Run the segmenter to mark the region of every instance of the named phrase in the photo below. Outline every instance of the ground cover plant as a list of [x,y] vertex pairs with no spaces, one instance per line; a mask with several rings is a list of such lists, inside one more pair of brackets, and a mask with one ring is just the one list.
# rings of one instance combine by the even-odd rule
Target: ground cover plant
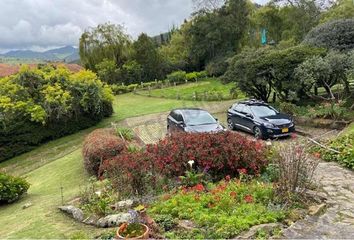
[[149,213],[160,222],[164,219],[179,219],[190,220],[196,224],[194,231],[187,233],[182,233],[175,229],[171,230],[169,226],[165,229],[164,236],[168,238],[182,238],[186,237],[193,238],[207,238],[222,239],[234,237],[243,231],[247,230],[252,226],[261,224],[281,221],[286,216],[286,212],[279,206],[270,206],[271,202],[274,202],[275,197],[272,185],[258,182],[259,181],[244,182],[239,179],[230,179],[228,176],[227,179],[215,184],[209,184],[206,186],[199,184],[194,187],[188,188],[185,187],[173,193],[164,195],[148,209]]
[[226,84],[221,83],[218,79],[213,78],[209,78],[204,80],[196,82],[184,84],[182,85],[160,89],[156,89],[148,91],[140,91],[137,93],[147,96],[175,99],[188,100],[204,100],[208,101],[225,100],[241,98],[245,97],[239,90],[235,89],[234,83]]

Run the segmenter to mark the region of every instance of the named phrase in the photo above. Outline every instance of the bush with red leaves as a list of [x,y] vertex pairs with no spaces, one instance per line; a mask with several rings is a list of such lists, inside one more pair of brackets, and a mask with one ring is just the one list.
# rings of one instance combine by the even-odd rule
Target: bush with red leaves
[[203,171],[207,171],[215,180],[223,178],[227,175],[234,176],[238,176],[238,169],[246,169],[249,175],[259,174],[263,168],[267,165],[267,155],[268,151],[265,145],[260,141],[251,140],[239,134],[231,132],[222,132],[213,134],[203,133],[192,133],[194,134],[178,133],[174,134],[160,141],[156,144],[147,146],[147,152],[150,156],[156,170],[165,176],[178,176],[183,175],[188,168],[188,161],[193,160],[194,166]]
[[154,170],[152,165],[150,156],[147,155],[145,151],[134,152],[130,152],[126,150],[120,154],[110,159],[104,161],[100,168],[99,172],[101,176],[108,177],[111,181],[114,186],[118,191],[122,195],[143,195],[151,190],[155,190],[156,186],[156,176],[153,174]]
[[100,175],[110,178],[115,186],[121,194],[134,195],[136,194],[141,195],[151,190],[156,191],[164,180],[184,175],[186,170],[191,170],[187,162],[193,159],[194,163],[193,167],[206,172],[215,180],[219,180],[227,176],[227,179],[239,175],[240,171],[252,175],[260,174],[267,164],[267,158],[268,148],[260,141],[251,140],[239,134],[231,132],[223,132],[214,134],[202,133],[195,133],[191,134],[181,133],[177,133],[164,139],[153,145],[148,145],[146,149],[142,151],[132,153],[126,150],[114,157],[103,162],[100,168]]
[[85,168],[89,173],[93,175],[98,176],[98,171],[102,162],[107,159],[109,159],[119,154],[126,148],[124,142],[120,138],[115,135],[113,129],[98,129],[89,134],[86,138],[84,142],[83,150],[84,164]]

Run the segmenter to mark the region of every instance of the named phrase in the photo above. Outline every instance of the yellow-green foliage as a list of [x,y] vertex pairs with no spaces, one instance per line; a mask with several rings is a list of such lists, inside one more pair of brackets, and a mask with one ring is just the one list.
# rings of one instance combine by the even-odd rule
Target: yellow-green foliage
[[31,69],[27,66],[23,66],[18,74],[7,77],[0,80],[0,114],[0,120],[3,125],[11,124],[11,122],[20,117],[35,122],[44,124],[51,120],[58,120],[69,117],[82,109],[93,114],[99,114],[102,110],[102,103],[111,103],[113,99],[112,93],[109,87],[101,82],[93,72],[84,70],[72,75],[67,68],[61,67],[56,68],[50,67],[44,67],[40,69]]
[[37,145],[50,139],[54,139],[93,125],[103,118],[112,114],[112,104],[113,98],[112,91],[109,86],[101,82],[93,72],[84,70],[74,74],[64,67],[41,66],[35,69],[31,69],[27,66],[23,66],[17,74],[0,79],[0,161],[30,150]]

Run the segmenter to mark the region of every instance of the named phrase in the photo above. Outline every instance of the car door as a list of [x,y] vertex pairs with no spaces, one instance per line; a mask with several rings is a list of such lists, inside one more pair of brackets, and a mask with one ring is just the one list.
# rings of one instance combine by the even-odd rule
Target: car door
[[176,111],[176,130],[179,131],[184,131],[184,120],[181,112],[180,111]]
[[242,117],[241,124],[244,126],[245,130],[250,131],[248,132],[253,132],[254,122],[254,117],[252,112],[249,106],[245,105],[245,106],[242,111]]
[[176,121],[177,123],[176,116],[176,112],[174,111],[172,111],[169,115],[167,119],[167,127],[169,132],[172,132],[177,130],[176,128],[177,126]]
[[228,112],[228,116],[231,120],[236,128],[239,128],[243,129],[242,120],[242,114],[243,108],[246,106],[243,104],[235,104]]

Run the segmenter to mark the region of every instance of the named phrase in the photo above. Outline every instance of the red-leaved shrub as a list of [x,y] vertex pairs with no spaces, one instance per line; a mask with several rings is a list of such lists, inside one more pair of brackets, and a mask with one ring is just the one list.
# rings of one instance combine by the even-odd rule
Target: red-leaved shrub
[[98,129],[89,134],[86,138],[84,142],[83,150],[84,164],[85,168],[90,174],[98,176],[98,171],[102,162],[107,159],[109,159],[115,156],[120,153],[125,149],[125,145],[123,141],[113,133],[115,132],[111,129]]
[[251,140],[239,134],[231,132],[223,132],[214,134],[202,133],[187,134],[185,133],[177,133],[167,137],[156,144],[148,145],[146,149],[141,151],[132,153],[126,150],[114,157],[103,162],[100,169],[100,174],[110,178],[118,190],[123,194],[142,194],[147,191],[156,189],[160,184],[160,180],[172,179],[179,176],[184,175],[186,170],[191,169],[188,165],[188,161],[193,160],[195,164],[192,166],[208,173],[214,180],[218,180],[227,176],[237,176],[241,172],[246,172],[251,175],[260,173],[267,165],[267,156],[268,150],[264,144],[260,141]]
[[154,188],[156,181],[155,177],[153,173],[154,171],[153,167],[151,163],[151,159],[144,151],[134,152],[130,152],[126,150],[120,154],[110,159],[104,161],[99,170],[100,175],[106,177],[110,178],[112,183],[121,195],[142,195],[150,190]]
[[234,176],[238,175],[238,169],[246,169],[249,174],[258,174],[267,164],[267,147],[260,141],[255,141],[236,133],[230,132],[223,132],[214,134],[202,133],[192,133],[194,134],[179,133],[173,134],[160,141],[156,144],[147,146],[147,152],[151,159],[156,171],[161,173],[166,176],[178,176],[183,175],[188,168],[188,161],[193,160],[196,167],[207,172],[215,179],[222,178],[227,175]]

